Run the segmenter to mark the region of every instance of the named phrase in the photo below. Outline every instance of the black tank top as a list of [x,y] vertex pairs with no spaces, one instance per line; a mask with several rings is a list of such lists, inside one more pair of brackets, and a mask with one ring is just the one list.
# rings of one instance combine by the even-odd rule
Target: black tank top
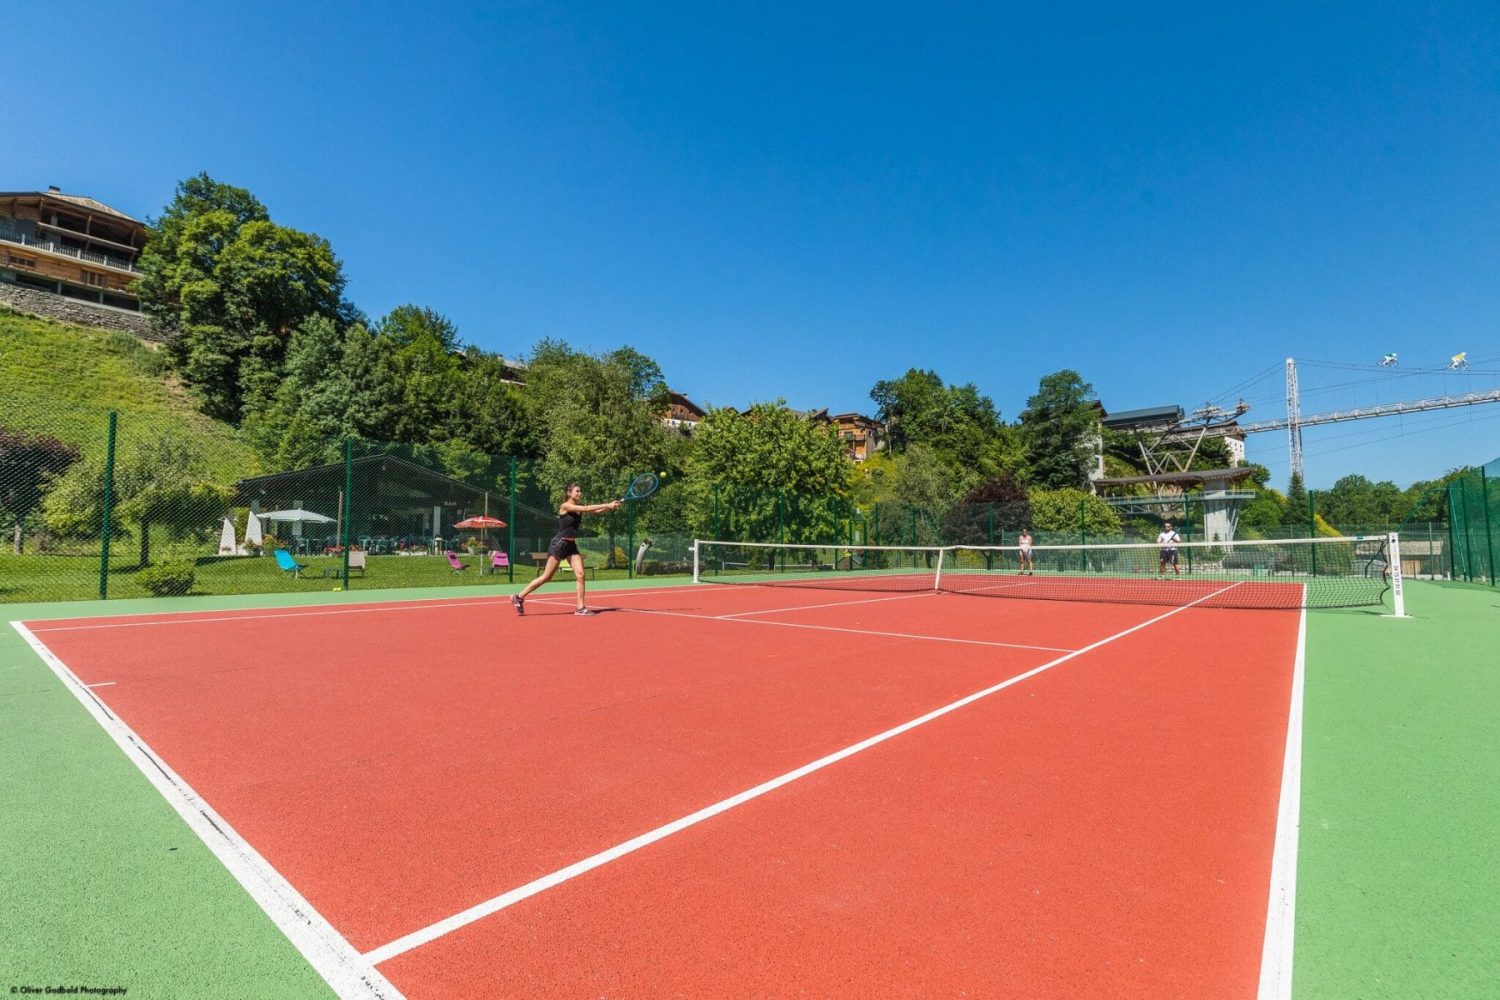
[[581,528],[582,512],[574,511],[560,513],[558,527],[557,536],[561,538],[576,538]]

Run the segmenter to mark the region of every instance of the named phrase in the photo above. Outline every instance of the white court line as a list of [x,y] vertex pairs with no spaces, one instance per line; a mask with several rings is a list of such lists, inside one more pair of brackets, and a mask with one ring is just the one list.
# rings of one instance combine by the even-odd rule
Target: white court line
[[498,595],[492,598],[455,600],[426,604],[383,604],[362,605],[358,607],[277,613],[235,615],[231,614],[204,618],[176,618],[147,621],[125,621],[99,624],[40,627],[31,630],[36,633],[117,629],[124,628],[195,624],[346,615],[448,608],[469,608],[493,602],[498,604],[508,595]]
[[524,900],[827,767],[998,692],[1202,603],[1240,585],[1236,583],[1034,668],[850,746],[606,850],[481,903],[366,953],[364,957],[375,966]]
[[728,615],[705,615],[635,608],[620,608],[621,611],[645,615],[678,617],[708,621],[720,621],[763,626],[833,632],[872,637],[884,637],[998,648],[1024,649],[1048,652],[1075,652],[1066,648],[919,634],[900,633],[800,623],[763,621]]
[[913,593],[906,593],[895,596],[842,601],[811,605],[804,605],[764,610],[729,613],[715,617],[723,619],[741,618],[746,616],[835,607],[840,607],[935,596],[939,592],[931,590]]
[[1290,1000],[1292,992],[1297,858],[1300,822],[1300,780],[1302,749],[1307,613],[1304,599],[1298,633],[1276,835],[1271,872],[1269,899],[1258,994],[1258,1000]]
[[403,995],[256,851],[138,736],[89,691],[77,676],[20,621],[10,623],[201,840],[207,846],[339,997],[363,1000],[401,1000]]
[[[392,602],[363,604],[355,607],[326,608],[314,610],[293,610],[255,614],[223,614],[213,617],[190,618],[191,612],[181,612],[178,616],[148,621],[123,620],[97,624],[38,627],[31,629],[33,633],[98,630],[123,628],[315,617],[431,609],[467,608],[494,603],[506,608],[510,594],[501,593],[494,596],[457,598],[418,604]],[[621,588],[617,590],[602,590],[601,593],[630,593],[640,595],[666,593],[732,591],[722,587],[700,584],[691,586],[643,589]],[[553,593],[548,597],[562,597],[562,593]]]
[[118,682],[111,681],[107,682],[98,682],[85,685],[86,687],[91,689],[95,688],[115,685]]

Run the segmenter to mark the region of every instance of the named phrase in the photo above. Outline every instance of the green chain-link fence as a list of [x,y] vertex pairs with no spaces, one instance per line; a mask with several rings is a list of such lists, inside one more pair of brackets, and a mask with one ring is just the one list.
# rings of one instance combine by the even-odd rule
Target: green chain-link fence
[[[237,435],[206,437],[179,419],[106,411],[96,416],[68,414],[66,444],[45,431],[60,425],[62,415],[9,410],[0,426],[0,602],[27,602],[202,594],[236,594],[343,589],[379,589],[525,582],[533,577],[556,525],[563,484],[543,482],[538,464],[507,456],[349,440],[310,446],[294,458],[267,462]],[[579,540],[588,571],[594,579],[690,571],[690,539],[677,484],[668,484],[647,502],[585,521],[590,536]],[[628,483],[629,470],[602,478]]]
[[1500,458],[1483,466],[1468,470],[1447,486],[1447,501],[1449,516],[1449,543],[1452,552],[1451,569],[1454,578],[1496,586],[1500,552]]
[[[206,433],[184,418],[109,412],[24,412],[11,406],[0,415],[0,601],[42,601],[180,594],[228,594],[521,583],[533,578],[555,528],[563,483],[546,482],[537,462],[449,449],[346,440],[309,446],[296,456],[265,460],[238,434]],[[1154,540],[1162,515],[1100,515],[1097,500],[1052,513],[1052,530],[1037,530],[1029,504],[995,502],[924,508],[880,503],[861,507],[841,498],[803,495],[773,488],[732,490],[668,478],[655,496],[612,514],[587,518],[580,548],[593,579],[689,573],[692,538],[839,545],[1011,545],[1026,527],[1039,545]],[[1500,465],[1499,461],[1466,474],[1446,488],[1447,521],[1399,524],[1408,575],[1494,583],[1500,542]],[[1310,501],[1307,518],[1288,525],[1241,527],[1238,537],[1306,537],[1320,530]],[[1183,540],[1204,540],[1201,509],[1190,495],[1172,519]],[[595,475],[593,482],[617,482],[620,496],[634,469]],[[1384,534],[1392,525],[1339,526],[1339,534]],[[64,427],[68,444],[47,433]]]

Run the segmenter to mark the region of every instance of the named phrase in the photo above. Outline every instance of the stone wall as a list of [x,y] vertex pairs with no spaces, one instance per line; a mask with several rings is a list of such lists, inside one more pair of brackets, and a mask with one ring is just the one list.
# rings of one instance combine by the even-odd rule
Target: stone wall
[[119,330],[131,333],[144,340],[164,343],[168,338],[147,315],[92,304],[85,301],[7,283],[0,281],[0,302],[19,311],[80,326]]

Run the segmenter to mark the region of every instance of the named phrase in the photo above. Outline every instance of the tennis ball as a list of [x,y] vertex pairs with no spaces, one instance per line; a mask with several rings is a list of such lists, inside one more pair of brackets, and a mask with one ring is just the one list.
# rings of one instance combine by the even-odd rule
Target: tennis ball
[[333,592],[341,592],[343,588],[340,586],[334,586],[332,589]]

